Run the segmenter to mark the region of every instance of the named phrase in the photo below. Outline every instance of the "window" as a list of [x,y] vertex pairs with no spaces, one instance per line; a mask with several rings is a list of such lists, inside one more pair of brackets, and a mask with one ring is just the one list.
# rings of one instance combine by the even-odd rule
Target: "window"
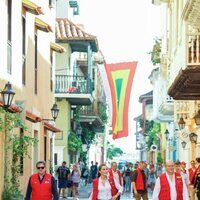
[[7,32],[8,30],[7,35],[7,71],[10,75],[12,71],[12,44],[11,36],[12,32],[12,0],[7,0],[7,26],[8,24],[7,29],[8,29]]
[[50,66],[51,64],[50,69],[50,90],[52,93],[53,89],[53,52],[54,51],[50,50]]
[[26,20],[25,16],[22,16],[22,84],[24,84],[25,86],[26,80]]
[[58,165],[58,154],[56,152],[54,155],[54,165]]
[[37,70],[38,71],[37,63],[38,65],[37,60],[37,41],[38,43],[37,35],[37,31],[35,34],[35,66],[34,71],[35,75],[34,73],[35,77],[34,86],[35,94],[37,94],[37,82],[38,80],[37,81],[38,78]]
[[47,138],[48,137],[44,136],[44,160],[46,163],[47,159]]
[[49,7],[51,8],[55,7],[56,1],[57,0],[49,0]]

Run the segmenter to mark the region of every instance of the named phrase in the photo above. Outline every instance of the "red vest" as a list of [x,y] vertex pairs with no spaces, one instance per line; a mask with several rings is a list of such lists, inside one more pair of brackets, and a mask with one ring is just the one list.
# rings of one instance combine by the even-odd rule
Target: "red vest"
[[145,187],[143,177],[140,169],[138,168],[136,169],[137,173],[137,176],[135,184],[136,186],[136,190],[145,190]]
[[31,182],[30,182],[32,190],[31,195],[31,200],[52,200],[52,177],[51,175],[46,173],[41,183],[40,183],[39,179],[38,174],[33,174],[31,177]]
[[190,168],[188,169],[189,175],[190,185],[193,185],[191,184],[195,175],[196,168],[194,172],[192,168]]
[[[159,195],[159,200],[171,200],[171,195],[170,186],[167,179],[166,174],[167,173],[164,173],[159,176],[160,180],[160,187],[161,187]],[[175,174],[175,183],[177,196],[176,200],[183,200],[183,185],[182,176],[180,174],[176,173]]]
[[[93,180],[93,185],[92,196],[92,200],[97,200],[98,194],[98,190],[99,178],[97,178]],[[111,176],[108,180],[111,186],[111,195],[114,196],[116,194],[115,191],[116,188],[114,183],[114,179],[112,179]]]
[[[108,172],[109,174],[109,178],[112,180],[114,180],[114,177],[112,169],[111,168]],[[121,177],[122,179],[120,171],[118,169],[117,171],[119,178],[119,182],[121,186],[122,184],[122,182],[121,179],[122,181]],[[115,191],[113,191],[114,195],[117,194],[118,191],[115,185],[114,186],[113,190]]]

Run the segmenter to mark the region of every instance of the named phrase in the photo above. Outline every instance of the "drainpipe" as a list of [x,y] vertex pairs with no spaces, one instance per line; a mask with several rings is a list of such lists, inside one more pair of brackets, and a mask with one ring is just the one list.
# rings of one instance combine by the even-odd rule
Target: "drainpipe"
[[87,85],[87,89],[88,91],[86,92],[92,93],[92,82],[93,78],[92,75],[93,77],[92,68],[92,51],[91,46],[92,45],[88,44],[87,49],[87,60],[88,70]]

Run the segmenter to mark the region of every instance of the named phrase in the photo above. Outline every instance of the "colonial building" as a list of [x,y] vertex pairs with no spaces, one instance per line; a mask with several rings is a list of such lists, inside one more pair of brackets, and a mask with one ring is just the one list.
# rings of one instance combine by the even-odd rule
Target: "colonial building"
[[[54,51],[56,50],[55,41],[55,10],[52,6],[51,1],[21,0],[19,1],[5,0],[0,1],[0,9],[2,18],[1,29],[0,45],[2,49],[0,56],[0,88],[3,89],[4,85],[9,81],[12,85],[15,95],[13,102],[20,110],[23,121],[28,128],[26,132],[21,133],[29,136],[38,140],[38,143],[33,146],[30,146],[29,151],[30,158],[20,159],[20,186],[23,195],[25,192],[29,177],[35,170],[35,163],[39,160],[45,160],[47,164],[47,171],[50,171],[52,161],[54,133],[61,131],[49,122],[49,119],[52,119],[51,113],[51,109],[54,103],[53,76],[53,68],[52,59],[54,56]],[[4,186],[4,174],[8,169],[4,170],[5,140],[5,134],[2,130],[0,144],[1,159],[0,170],[0,195],[1,197]],[[15,133],[19,134],[20,130],[15,129]],[[14,111],[18,111],[16,108]]]

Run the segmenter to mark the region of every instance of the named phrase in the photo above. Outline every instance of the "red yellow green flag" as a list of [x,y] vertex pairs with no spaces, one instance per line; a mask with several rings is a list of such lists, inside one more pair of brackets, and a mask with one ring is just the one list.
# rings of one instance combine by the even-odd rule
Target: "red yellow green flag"
[[112,125],[113,139],[115,139],[128,136],[128,117],[129,105],[130,97],[134,75],[136,70],[137,62],[123,62],[125,63],[106,64],[105,67],[107,75],[111,93],[112,103]]

